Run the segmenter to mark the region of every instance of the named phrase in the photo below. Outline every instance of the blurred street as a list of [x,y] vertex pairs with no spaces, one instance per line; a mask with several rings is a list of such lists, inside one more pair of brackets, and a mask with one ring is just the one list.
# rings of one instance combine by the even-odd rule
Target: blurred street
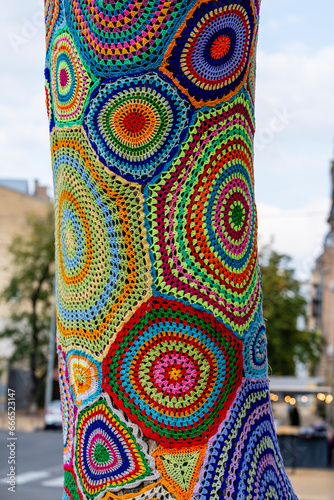
[[[6,482],[6,475],[8,471],[7,456],[5,444],[8,436],[8,432],[0,429],[0,440],[3,444],[1,448],[0,477],[0,500],[36,500],[43,498],[50,500],[61,500],[63,479],[62,468],[62,436],[60,430],[51,430],[47,431],[39,429],[31,432],[17,431],[17,483],[15,495],[9,491]],[[287,471],[299,500],[334,500],[334,470],[305,469],[287,470]]]
[[296,469],[294,472],[287,468],[287,472],[294,488],[294,490],[299,500],[334,500],[334,470],[300,469]]
[[62,462],[62,451],[63,451],[61,430],[39,430],[32,432],[17,432],[16,451],[16,489],[15,493],[8,491],[7,476],[9,471],[8,458],[8,448],[6,447],[8,431],[0,430],[0,440],[1,444],[0,461],[0,496],[1,500],[37,500],[41,499],[54,500],[61,500],[62,496],[63,475]]

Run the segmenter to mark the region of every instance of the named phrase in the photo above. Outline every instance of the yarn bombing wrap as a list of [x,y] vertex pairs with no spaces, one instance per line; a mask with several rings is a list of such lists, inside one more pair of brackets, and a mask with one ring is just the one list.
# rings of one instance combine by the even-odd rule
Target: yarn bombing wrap
[[211,316],[176,302],[156,298],[143,305],[119,333],[103,363],[103,388],[124,411],[133,420],[138,424],[146,435],[167,447],[185,447],[195,444],[204,444],[215,431],[234,397],[242,376],[242,365],[241,342],[228,330]]
[[127,179],[141,183],[150,179],[162,169],[171,157],[175,156],[181,137],[185,136],[191,111],[188,102],[180,96],[172,86],[156,74],[149,73],[133,78],[122,78],[101,85],[93,97],[85,119],[85,128],[94,148],[99,155],[103,163],[116,173]]
[[247,379],[240,388],[235,402],[230,411],[229,417],[222,425],[216,436],[210,440],[208,449],[201,475],[202,479],[197,484],[193,500],[222,499],[234,499],[257,500],[261,498],[296,499],[289,480],[286,475],[279,449],[273,422],[270,405],[270,400],[267,380],[259,380]]
[[283,466],[272,419],[267,376],[267,343],[262,308],[261,280],[257,247],[257,217],[254,196],[253,152],[256,51],[260,0],[45,0],[46,39],[45,93],[50,132],[55,206],[57,335],[64,446],[64,500],[250,500],[257,499],[296,500]]

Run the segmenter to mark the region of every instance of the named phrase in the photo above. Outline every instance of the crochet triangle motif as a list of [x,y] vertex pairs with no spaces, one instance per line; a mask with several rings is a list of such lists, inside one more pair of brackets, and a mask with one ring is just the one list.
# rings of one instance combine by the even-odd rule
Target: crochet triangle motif
[[162,483],[166,485],[175,496],[177,500],[190,500],[192,496],[206,452],[207,446],[181,449],[166,449],[160,446],[152,453],[156,460],[157,468],[162,476]]

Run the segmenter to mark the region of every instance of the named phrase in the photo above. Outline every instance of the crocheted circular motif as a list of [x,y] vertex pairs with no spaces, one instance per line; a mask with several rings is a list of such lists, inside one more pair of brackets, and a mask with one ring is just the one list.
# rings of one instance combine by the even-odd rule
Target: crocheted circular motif
[[234,398],[237,388],[241,382],[242,372],[242,342],[212,316],[174,301],[167,301],[161,298],[153,298],[140,307],[135,314],[119,333],[103,363],[103,388],[134,422],[138,424],[146,435],[166,447],[182,447],[205,443],[210,435],[214,433]]
[[87,497],[94,498],[107,489],[117,490],[121,488],[134,487],[144,480],[157,479],[157,472],[152,477],[150,466],[143,450],[147,449],[146,445],[133,433],[132,429],[121,420],[119,412],[110,408],[106,399],[100,399],[92,405],[86,407],[79,413],[76,434],[77,432],[75,460],[76,469],[82,486]]
[[149,73],[138,77],[125,78],[101,84],[86,113],[85,126],[88,136],[101,159],[110,169],[129,180],[140,182],[146,181],[163,168],[170,158],[176,154],[177,148],[187,132],[187,128],[190,115],[190,105],[182,98],[178,94],[174,87],[155,74]]
[[81,61],[71,37],[65,30],[58,35],[53,44],[51,58],[51,83],[54,102],[55,116],[57,122],[69,124],[82,121],[82,115],[86,100],[92,84],[92,80]]
[[81,54],[87,61],[93,72],[98,76],[103,77],[124,73],[131,71],[158,67],[162,59],[165,48],[194,0],[147,0],[138,2],[101,0],[64,0],[67,21]]
[[53,35],[56,31],[59,26],[64,23],[64,17],[62,5],[62,1],[56,0],[45,0],[44,10],[45,18],[46,47],[46,51],[48,52],[51,42]]
[[63,441],[64,453],[63,457],[64,463],[71,463],[73,456],[73,431],[75,419],[75,408],[72,401],[68,379],[65,357],[61,351],[58,351],[59,380],[60,393],[61,399],[62,417],[63,423],[62,427],[63,431]]
[[182,26],[177,32],[173,41],[166,53],[161,68],[190,99],[194,106],[198,108],[207,105],[214,105],[223,101],[227,101],[240,90],[248,73],[249,61],[253,51],[253,44],[256,21],[253,3],[251,0],[227,0],[223,2],[218,0],[210,1],[205,0],[191,10]]
[[243,91],[230,103],[219,108],[197,113],[197,119],[181,149],[181,153],[168,170],[162,173],[158,182],[145,189],[147,204],[147,218],[150,224],[149,235],[155,275],[154,292],[165,297],[176,298],[208,310],[241,335],[246,332],[257,311],[261,299],[259,270],[257,260],[257,220],[253,192],[252,141],[254,130],[252,109]]
[[69,378],[73,398],[78,406],[91,400],[97,397],[102,390],[101,388],[102,378],[102,367],[100,363],[94,360],[95,359],[82,351],[72,350],[68,354],[67,359]]
[[73,469],[70,467],[65,466],[64,471],[64,483],[63,500],[83,500],[83,497],[76,479]]
[[147,299],[151,294],[148,254],[141,206],[143,202],[141,193],[137,186],[130,186],[100,165],[91,149],[83,132],[80,128],[57,130],[51,137],[55,193],[56,233],[57,310],[58,340],[67,351],[73,347],[82,348],[96,359],[103,360],[103,355],[118,330],[143,300]]
[[207,455],[203,465],[202,476],[195,489],[194,500],[220,499],[229,500],[239,499],[248,500],[272,498],[283,500],[296,499],[288,478],[285,472],[273,424],[269,396],[269,392],[267,379],[258,381],[245,379],[238,393],[233,406],[228,417],[222,425],[220,430],[216,436],[210,440]]
[[258,312],[253,324],[248,332],[243,344],[244,362],[244,368],[245,376],[250,378],[254,377],[259,378],[264,378],[267,374],[267,339],[265,326],[261,312]]

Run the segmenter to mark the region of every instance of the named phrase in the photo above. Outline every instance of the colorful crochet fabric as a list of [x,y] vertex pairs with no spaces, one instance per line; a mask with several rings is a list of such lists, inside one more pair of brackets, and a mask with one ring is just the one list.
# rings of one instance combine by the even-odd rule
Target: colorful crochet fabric
[[182,449],[165,449],[160,446],[152,453],[156,460],[158,470],[162,473],[162,483],[166,485],[174,494],[177,500],[190,500],[192,496],[200,471],[207,448],[207,446]]
[[268,372],[267,359],[267,340],[264,322],[261,309],[259,310],[244,340],[243,347],[244,371],[245,376],[249,378],[257,378],[262,379],[266,377]]
[[267,345],[262,309],[261,281],[257,247],[257,219],[254,195],[253,152],[256,53],[260,0],[45,0],[46,46],[45,91],[50,130],[55,203],[57,335],[64,438],[64,500],[254,500],[296,500],[282,464],[273,426],[267,383]]
[[159,172],[177,152],[178,146],[187,133],[188,122],[191,115],[190,106],[186,100],[182,98],[174,87],[155,73],[150,73],[135,77],[121,78],[115,81],[103,82],[92,99],[85,120],[85,128],[94,148],[99,155],[101,161],[116,173],[131,181],[146,182]]
[[80,0],[64,0],[67,21],[82,56],[97,76],[102,77],[157,68],[161,62],[165,51],[177,28],[195,0],[152,0],[138,1]]
[[50,51],[51,42],[55,33],[59,27],[63,25],[65,20],[64,18],[63,5],[63,0],[45,0],[44,4],[45,20],[46,47],[47,55],[47,59],[48,59]]
[[63,500],[84,500],[83,496],[81,492],[74,472],[73,468],[66,466],[64,468],[64,485]]
[[78,406],[88,402],[96,398],[102,391],[101,382],[102,384],[102,368],[101,363],[98,362],[91,356],[82,351],[76,350],[70,350],[67,356],[67,362],[69,374],[69,380],[73,399]]
[[119,496],[120,495],[115,495],[108,491],[104,497],[103,495],[102,500],[120,499],[121,500],[135,499],[138,500],[176,500],[175,496],[166,489],[161,482],[148,486],[136,493],[131,493]]
[[268,385],[268,380],[245,379],[239,390],[233,406],[226,420],[222,425],[216,436],[209,441],[208,449],[200,479],[195,489],[194,500],[223,500],[238,499],[249,500],[270,499],[296,500],[289,480],[286,475],[280,453],[272,417]]
[[228,330],[211,315],[174,301],[167,301],[161,298],[154,298],[143,304],[119,333],[103,363],[103,388],[127,415],[140,426],[145,435],[157,441],[167,448],[173,447],[177,448],[204,444],[216,430],[234,398],[242,377],[242,343]]
[[62,424],[63,431],[64,464],[71,464],[73,457],[74,435],[74,429],[73,422],[75,422],[75,408],[72,401],[68,377],[66,361],[64,353],[58,348],[59,380],[63,425]]
[[213,314],[241,335],[245,333],[252,321],[260,303],[260,278],[257,256],[257,220],[254,201],[252,159],[252,143],[254,131],[253,112],[246,93],[241,92],[232,102],[208,111],[199,112],[188,138],[182,145],[180,155],[155,183],[150,184],[146,189],[146,209],[150,239],[150,248],[154,269],[154,292],[165,297],[176,298],[204,309]]
[[54,41],[52,51],[50,67],[51,81],[54,99],[54,110],[56,123],[61,124],[65,123],[69,125],[82,122],[82,116],[84,108],[90,89],[94,82],[81,61],[71,37],[66,30],[61,30]]
[[88,498],[94,498],[107,489],[117,490],[123,488],[134,487],[144,479],[153,481],[159,479],[159,473],[155,470],[153,459],[147,455],[147,446],[139,437],[135,427],[130,423],[126,424],[120,412],[110,406],[111,404],[107,397],[98,399],[95,403],[82,409],[78,416],[76,432],[75,467],[85,494]]
[[188,97],[196,108],[209,105],[216,105],[223,101],[228,101],[240,90],[248,74],[249,62],[252,56],[256,21],[253,2],[249,0],[216,0],[210,1],[205,0],[197,3],[189,12],[185,21],[179,29],[173,41],[166,52],[161,68]]
[[47,114],[48,116],[50,133],[51,133],[55,125],[53,109],[52,100],[52,94],[51,85],[50,72],[48,68],[46,68],[44,73],[45,75],[45,99]]
[[151,294],[148,252],[142,207],[142,194],[136,186],[130,187],[99,164],[81,128],[55,129],[51,139],[51,149],[53,164],[55,194],[56,228],[57,310],[58,339],[64,349],[68,350],[74,346],[82,349],[101,361],[117,332],[143,300],[147,299]]

